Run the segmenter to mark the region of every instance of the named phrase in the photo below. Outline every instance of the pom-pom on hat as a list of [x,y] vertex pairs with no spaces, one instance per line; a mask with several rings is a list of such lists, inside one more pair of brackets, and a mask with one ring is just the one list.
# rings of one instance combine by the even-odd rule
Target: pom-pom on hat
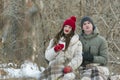
[[76,20],[76,17],[75,16],[71,16],[71,17],[65,20],[63,24],[63,28],[66,24],[67,25],[71,26],[73,31],[75,31],[76,27],[76,22],[75,24]]

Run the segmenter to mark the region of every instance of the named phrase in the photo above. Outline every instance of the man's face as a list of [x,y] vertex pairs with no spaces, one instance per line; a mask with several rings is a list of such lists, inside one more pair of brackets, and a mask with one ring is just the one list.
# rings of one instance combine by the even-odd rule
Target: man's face
[[85,34],[91,34],[93,31],[93,26],[91,22],[87,21],[86,20],[83,24],[82,30],[83,29]]

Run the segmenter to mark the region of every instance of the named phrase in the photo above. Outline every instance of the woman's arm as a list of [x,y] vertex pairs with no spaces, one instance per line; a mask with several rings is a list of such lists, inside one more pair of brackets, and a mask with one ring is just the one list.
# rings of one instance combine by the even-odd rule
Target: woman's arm
[[68,66],[71,66],[73,70],[77,69],[82,63],[83,60],[82,55],[82,45],[80,41],[79,40],[76,44],[77,46],[75,50],[75,51],[73,59],[69,62]]
[[54,39],[50,40],[49,46],[47,48],[45,52],[45,58],[49,61],[50,61],[55,58],[55,57],[57,54],[54,49],[53,44],[53,40]]

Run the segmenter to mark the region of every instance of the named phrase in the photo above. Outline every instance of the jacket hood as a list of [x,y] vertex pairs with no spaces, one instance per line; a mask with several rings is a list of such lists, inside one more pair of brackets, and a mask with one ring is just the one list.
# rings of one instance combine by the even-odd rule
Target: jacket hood
[[97,27],[96,26],[94,30],[93,30],[92,34],[88,35],[85,34],[83,30],[81,30],[80,34],[86,39],[88,39],[96,37],[98,34],[99,36],[99,31]]

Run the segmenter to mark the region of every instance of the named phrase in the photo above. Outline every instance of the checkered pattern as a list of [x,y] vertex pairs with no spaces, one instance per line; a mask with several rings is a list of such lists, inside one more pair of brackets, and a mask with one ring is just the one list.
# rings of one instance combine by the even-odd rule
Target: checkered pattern
[[99,68],[102,68],[98,66],[92,66],[94,67],[86,68],[85,69],[80,71],[81,75],[81,80],[107,80],[107,76],[103,70]]
[[41,75],[40,80],[45,80],[43,79],[48,80],[56,80],[57,78],[57,80],[63,76],[63,66],[59,65],[55,66],[51,66],[46,69]]

